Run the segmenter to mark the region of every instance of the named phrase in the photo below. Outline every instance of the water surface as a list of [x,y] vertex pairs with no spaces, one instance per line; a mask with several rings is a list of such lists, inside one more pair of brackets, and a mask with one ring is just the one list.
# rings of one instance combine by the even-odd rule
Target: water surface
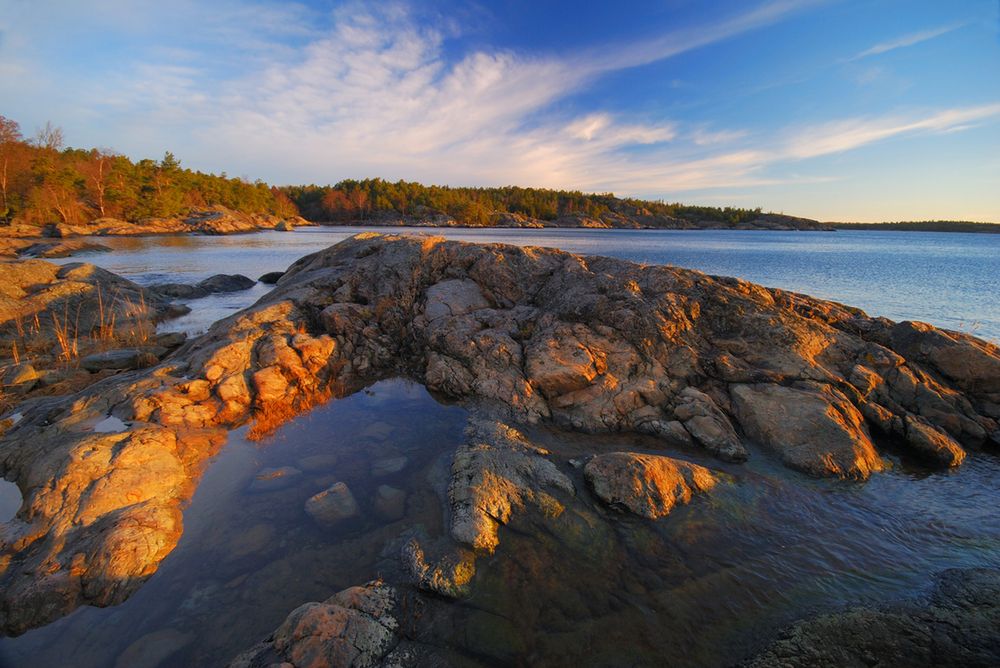
[[[995,512],[1000,458],[975,451],[958,470],[932,473],[894,457],[892,470],[863,483],[812,479],[785,469],[767,453],[750,445],[751,458],[745,465],[721,463],[695,448],[674,447],[642,436],[588,436],[535,427],[528,435],[552,451],[551,459],[575,482],[576,495],[558,495],[566,510],[556,521],[531,511],[519,512],[502,532],[496,554],[479,560],[470,598],[460,603],[431,602],[446,612],[448,623],[435,628],[435,644],[455,665],[644,666],[728,666],[751,653],[786,624],[811,613],[914,596],[929,591],[934,574],[951,567],[1000,566],[1000,514]],[[270,633],[298,605],[375,578],[393,567],[398,536],[419,524],[432,537],[446,534],[445,494],[451,453],[461,443],[466,410],[438,402],[418,384],[390,379],[303,416],[260,443],[249,443],[236,433],[208,470],[186,514],[183,540],[148,583],[123,604],[108,609],[81,608],[68,617],[14,639],[0,640],[0,666],[219,666]],[[592,497],[572,460],[612,449],[662,453],[700,463],[724,473],[724,483],[655,523],[610,511]],[[329,528],[318,526],[303,510],[308,497],[340,480],[347,483],[362,510],[357,518]],[[406,498],[402,516],[386,516],[374,501],[383,484],[402,491]],[[282,466],[302,471],[271,489],[253,489],[260,471]]]

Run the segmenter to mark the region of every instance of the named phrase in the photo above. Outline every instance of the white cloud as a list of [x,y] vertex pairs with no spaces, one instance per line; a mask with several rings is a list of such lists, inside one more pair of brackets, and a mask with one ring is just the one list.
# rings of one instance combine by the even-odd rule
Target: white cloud
[[905,35],[889,41],[879,43],[863,51],[848,59],[848,62],[862,59],[886,53],[891,51],[916,45],[943,35],[965,26],[968,22],[961,22],[945,25],[931,29]]
[[869,144],[898,136],[922,133],[934,133],[951,132],[967,128],[973,123],[1000,116],[1000,104],[985,105],[936,111],[924,116],[892,116],[876,118],[856,118],[837,121],[803,129],[792,136],[783,148],[783,154],[792,159],[803,159],[847,151]]

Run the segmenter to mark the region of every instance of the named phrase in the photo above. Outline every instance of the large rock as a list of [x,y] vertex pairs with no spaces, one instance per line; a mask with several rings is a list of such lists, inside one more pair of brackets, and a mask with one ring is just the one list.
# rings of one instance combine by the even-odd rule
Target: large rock
[[378,581],[363,586],[349,588],[320,603],[307,603],[292,611],[272,636],[239,656],[230,663],[230,668],[262,668],[279,664],[292,666],[369,667],[384,665],[382,662],[399,643],[399,623],[394,615],[396,606],[396,590]]
[[797,388],[768,384],[754,385],[734,385],[731,389],[737,416],[748,435],[778,452],[783,461],[791,467],[815,475],[836,475],[844,477],[867,478],[872,472],[883,470],[883,464],[872,442],[861,413],[838,391],[827,385],[803,385]]
[[211,294],[233,292],[249,289],[255,285],[256,281],[240,274],[216,274],[195,284],[171,283],[150,286],[149,290],[165,298],[186,299],[195,299],[204,297]]
[[747,664],[749,668],[802,668],[818,666],[954,667],[955,668],[1000,666],[1000,571],[993,569],[953,569],[942,574],[929,601],[921,600],[876,608],[862,607],[822,616],[797,624]]
[[96,372],[104,370],[119,370],[138,369],[150,366],[158,362],[157,357],[148,351],[137,349],[121,349],[106,351],[89,355],[80,359],[80,366],[89,372]]
[[701,466],[663,456],[634,453],[617,452],[594,456],[585,466],[584,473],[595,494],[603,501],[615,508],[623,508],[637,515],[651,519],[655,519],[668,515],[675,505],[688,503],[695,493],[708,491],[716,485],[717,480],[710,470]]
[[[447,396],[492,410],[497,426],[475,427],[453,459],[451,536],[483,553],[497,547],[499,525],[525,510],[558,516],[560,495],[573,493],[572,483],[545,454],[508,423],[542,421],[591,433],[639,433],[737,460],[747,455],[735,435],[742,431],[762,443],[778,459],[813,474],[862,478],[882,467],[874,436],[894,434],[907,452],[947,467],[961,460],[956,447],[1000,443],[1000,350],[970,336],[869,317],[857,309],[738,281],[667,266],[648,266],[539,248],[467,244],[436,238],[363,234],[294,262],[277,287],[251,307],[220,322],[151,370],[118,375],[71,396],[33,403],[0,439],[0,474],[16,482],[26,499],[16,519],[5,526],[0,578],[0,625],[10,634],[50,621],[82,604],[108,605],[120,602],[153,573],[180,536],[181,510],[225,430],[250,421],[253,433],[262,434],[317,403],[390,375],[406,375]],[[0,281],[0,310],[14,315],[59,281],[92,291],[96,267],[21,262]],[[143,452],[171,472],[147,490],[122,454]],[[94,434],[89,428],[110,414],[131,426],[119,434]]]
[[570,495],[575,491],[571,481],[546,456],[548,452],[527,440],[520,431],[496,420],[477,418],[471,420],[466,431],[466,442],[455,454],[452,466],[452,476],[448,494],[451,506],[451,535],[457,541],[480,551],[493,552],[499,543],[498,528],[509,521],[513,513],[530,505],[547,514],[557,516],[562,512],[562,506],[552,494],[554,489]]

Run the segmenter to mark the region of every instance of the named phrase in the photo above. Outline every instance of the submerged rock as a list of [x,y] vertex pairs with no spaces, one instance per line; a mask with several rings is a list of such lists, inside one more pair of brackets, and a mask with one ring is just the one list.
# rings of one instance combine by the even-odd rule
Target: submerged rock
[[348,486],[343,482],[338,482],[327,489],[311,497],[306,501],[305,508],[306,513],[322,526],[331,526],[358,515],[359,511],[358,505]]
[[823,616],[797,624],[746,665],[751,668],[779,667],[788,668],[823,666],[934,666],[964,668],[971,666],[1000,666],[1000,569],[952,569],[941,574],[929,601],[922,600],[877,608],[862,607]]
[[708,491],[716,485],[717,479],[708,468],[663,456],[621,452],[596,455],[585,466],[584,475],[596,494],[601,500],[615,508],[624,508],[635,514],[651,519],[667,516],[676,504],[688,503],[695,493]]
[[255,475],[248,488],[249,492],[268,492],[283,489],[297,483],[301,476],[300,470],[290,466],[285,466],[276,468],[266,468],[262,469]]
[[406,508],[406,501],[407,495],[405,491],[388,485],[379,485],[376,491],[374,503],[375,509],[378,514],[385,519],[394,520],[399,519],[404,516]]

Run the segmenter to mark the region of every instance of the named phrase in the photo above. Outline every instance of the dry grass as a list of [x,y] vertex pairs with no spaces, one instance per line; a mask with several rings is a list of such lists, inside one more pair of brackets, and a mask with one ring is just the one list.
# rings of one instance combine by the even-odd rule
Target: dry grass
[[[101,351],[123,346],[140,347],[149,345],[155,335],[155,323],[147,316],[148,310],[142,292],[137,302],[116,292],[108,300],[99,286],[96,292],[96,321],[90,331],[81,331],[80,325],[82,301],[72,313],[68,302],[64,303],[63,313],[50,312],[50,326],[44,327],[38,311],[26,319],[23,315],[16,317],[13,322],[16,336],[9,344],[8,355],[16,363],[23,361],[44,366],[46,359],[69,365],[75,363],[81,355],[94,351]],[[118,317],[128,324],[123,327]]]

